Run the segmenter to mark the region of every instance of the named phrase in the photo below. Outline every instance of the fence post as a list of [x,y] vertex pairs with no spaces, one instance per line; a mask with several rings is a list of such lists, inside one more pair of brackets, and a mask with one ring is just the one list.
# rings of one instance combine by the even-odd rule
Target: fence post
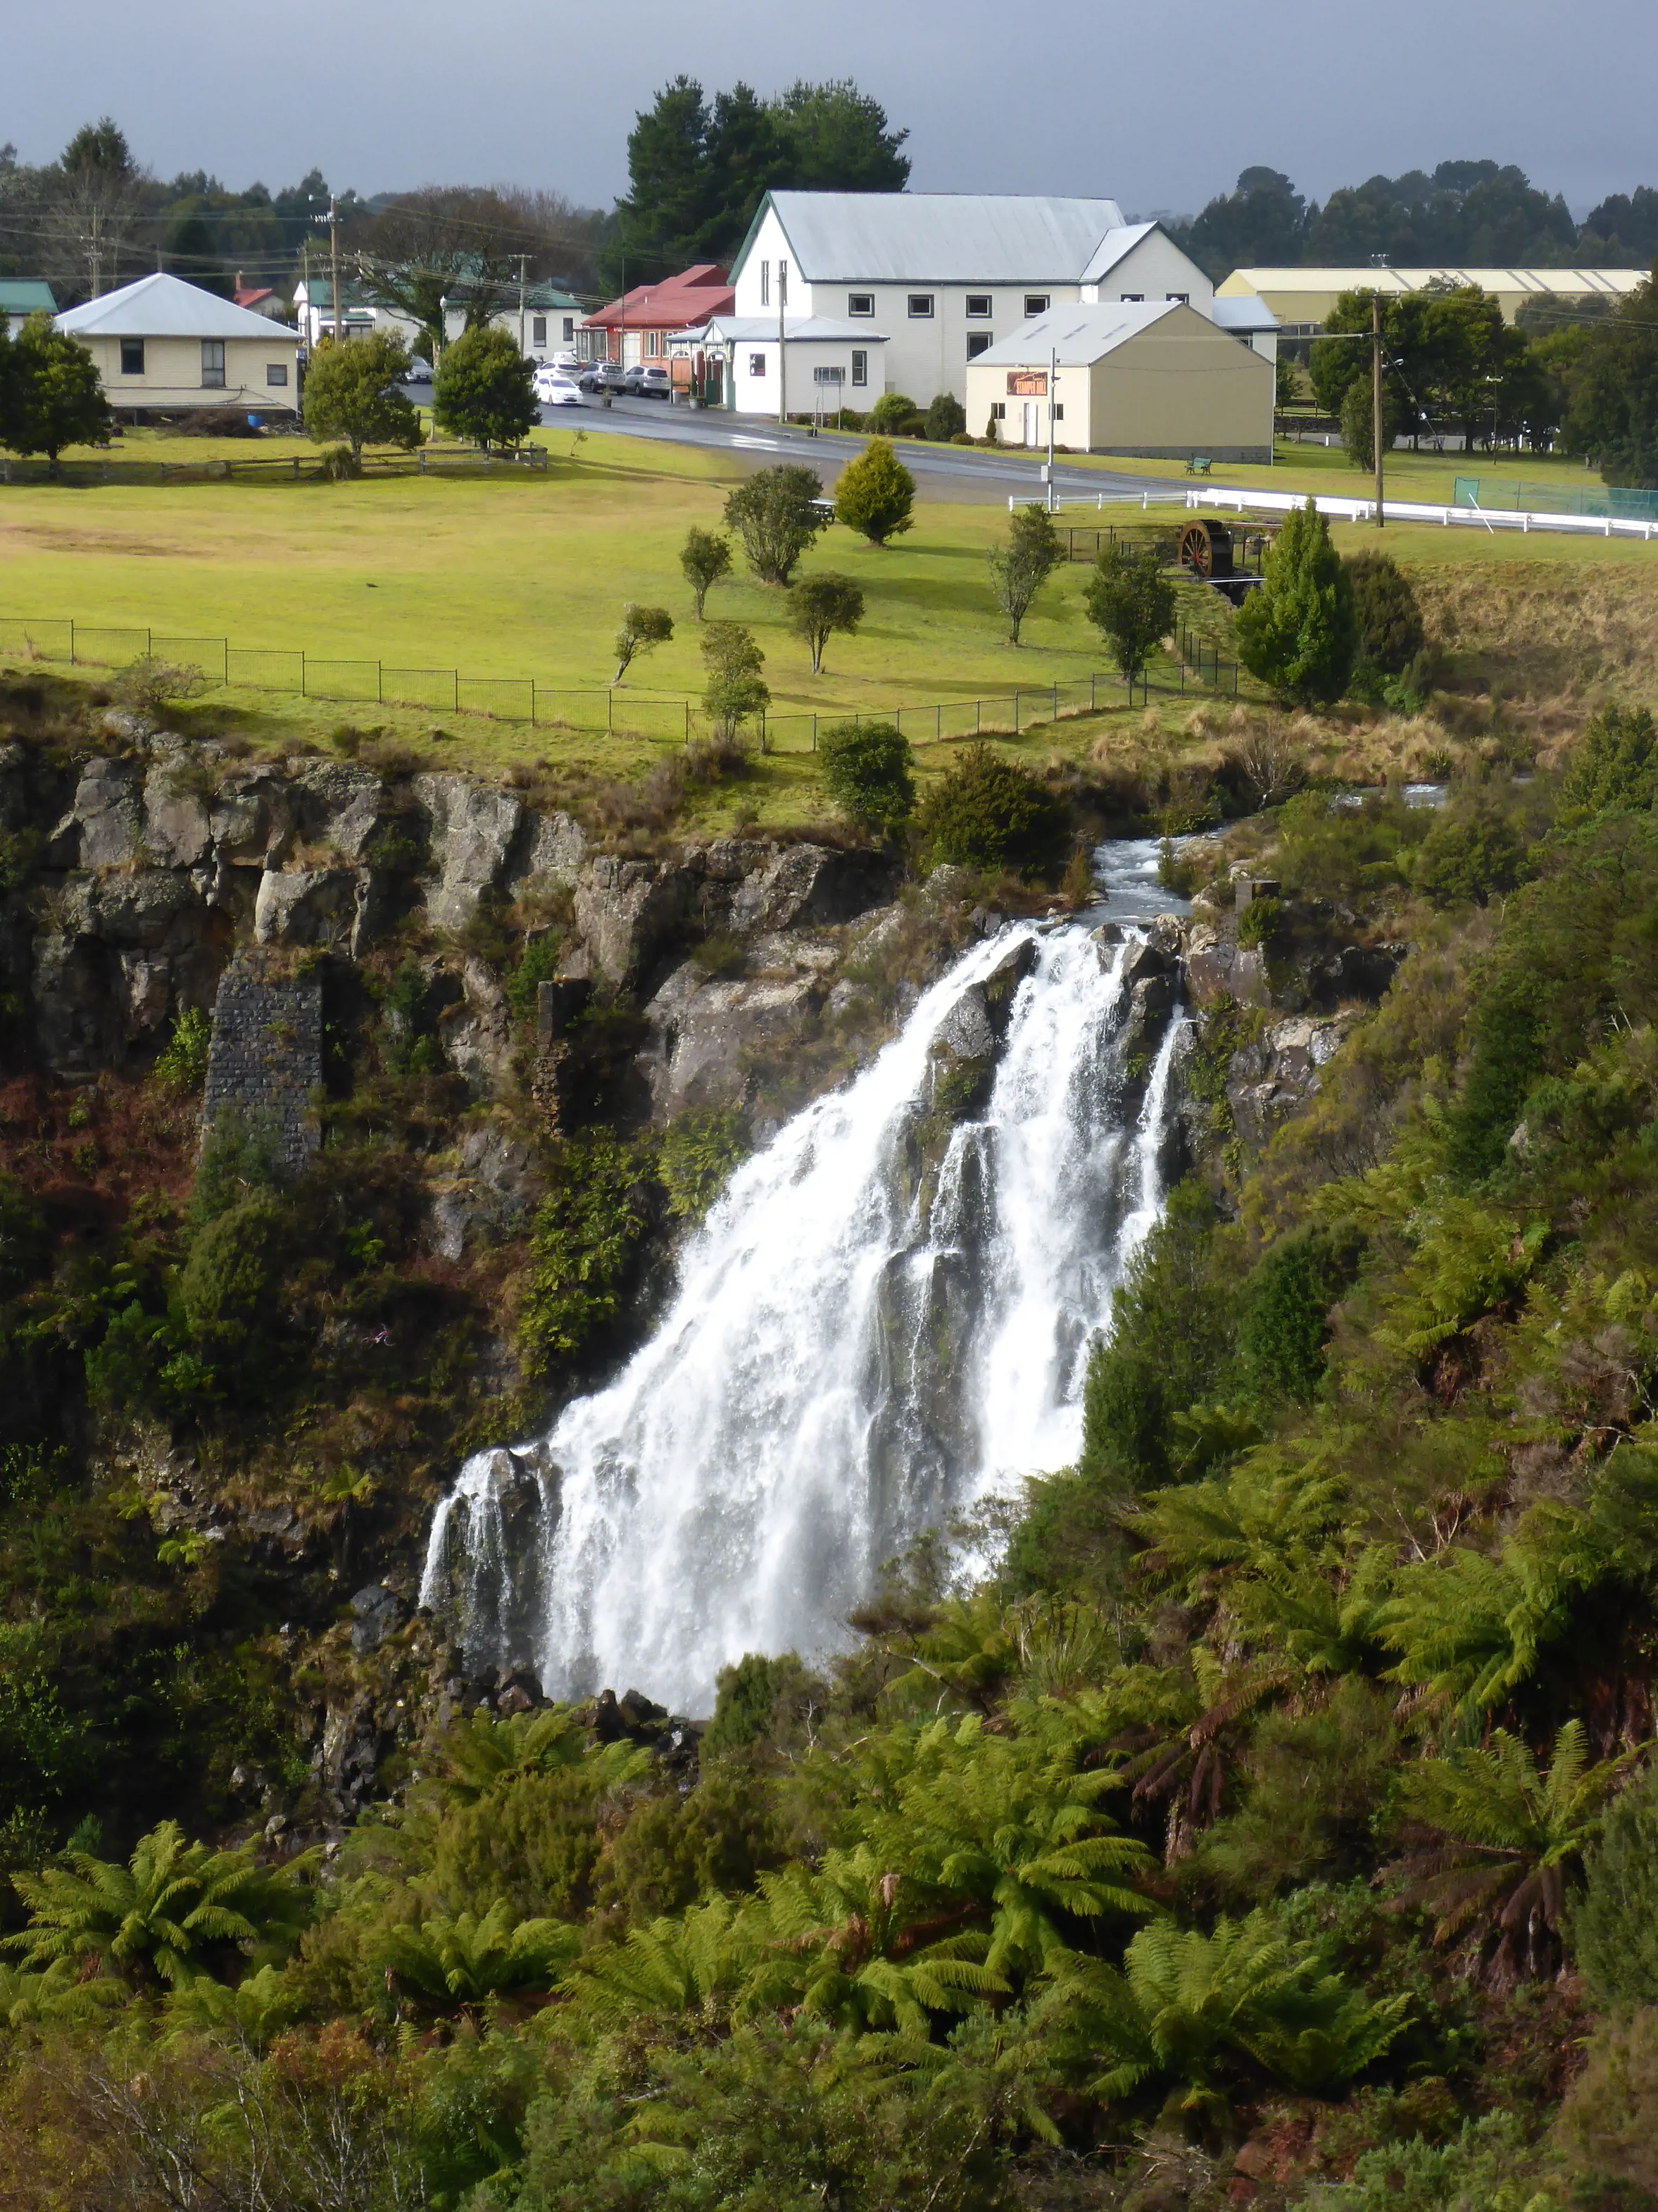
[[606,724],[607,734],[613,732],[613,692],[607,689],[605,693],[606,705]]
[[811,750],[815,754],[817,749],[817,714],[814,711],[811,717]]
[[75,638],[75,621],[70,617],[69,626],[70,635],[70,652],[69,656],[70,665],[76,665],[76,658]]
[[980,733],[981,727],[981,720],[982,700],[975,700],[975,737]]
[[377,685],[376,703],[383,704],[383,663],[377,659],[376,664],[376,680]]
[[942,707],[941,702],[935,706],[935,742],[941,738],[942,727],[941,724]]
[[683,703],[684,745],[688,750],[690,740],[690,709],[688,697]]
[[1057,683],[1052,688],[1051,720],[1057,722],[1058,691]]
[[306,655],[302,648],[299,654],[301,667],[301,694],[302,697],[307,696],[307,670]]

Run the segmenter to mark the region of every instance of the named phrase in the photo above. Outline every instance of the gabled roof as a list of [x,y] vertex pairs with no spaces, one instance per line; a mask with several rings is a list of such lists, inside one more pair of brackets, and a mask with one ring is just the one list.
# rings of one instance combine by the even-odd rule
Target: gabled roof
[[1077,283],[1108,234],[1125,228],[1121,208],[1112,199],[1006,195],[825,192],[778,191],[763,201],[736,264],[740,270],[768,207],[774,210],[790,243],[799,275],[807,282]]
[[273,288],[240,289],[233,294],[233,304],[244,308],[253,309],[258,302],[276,297]]
[[55,313],[56,300],[50,285],[42,280],[0,280],[0,314],[13,316],[42,312]]
[[1281,326],[1279,319],[1264,302],[1254,295],[1228,298],[1216,297],[1206,310],[1218,326],[1234,333],[1278,331]]
[[1145,238],[1162,227],[1154,221],[1121,227],[1109,231],[1101,241],[1083,274],[1082,283],[1099,282]]
[[735,300],[725,270],[714,264],[695,264],[659,282],[635,286],[586,318],[586,328],[675,329],[704,322],[710,315],[729,310]]
[[167,273],[156,272],[57,317],[58,328],[78,336],[222,338],[258,337],[267,342],[285,333],[268,318],[251,312]]
[[1341,266],[1297,265],[1236,269],[1217,289],[1228,297],[1266,291],[1279,293],[1363,291],[1395,295],[1423,290],[1435,285],[1473,285],[1488,293],[1526,293],[1575,299],[1598,295],[1611,297],[1629,295],[1649,280],[1645,269],[1557,267],[1547,268]]
[[1152,302],[1102,302],[1096,305],[1073,304],[1051,309],[976,356],[969,368],[1040,366],[1054,354],[1063,366],[1091,364],[1171,315],[1189,317],[1201,327],[1214,328],[1200,313],[1178,301],[1165,301]]

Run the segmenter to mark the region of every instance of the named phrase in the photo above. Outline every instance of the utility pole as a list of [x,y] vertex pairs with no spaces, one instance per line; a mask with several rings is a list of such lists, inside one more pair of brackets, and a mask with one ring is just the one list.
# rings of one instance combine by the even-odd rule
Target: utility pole
[[331,194],[328,215],[331,251],[333,337],[336,343],[341,343],[343,338],[337,239],[337,210],[334,197]]
[[779,407],[778,419],[780,427],[786,425],[785,305],[786,301],[787,264],[786,260],[780,259],[778,265]]
[[1047,510],[1050,514],[1055,511],[1054,463],[1055,449],[1055,395],[1057,381],[1057,348],[1050,349],[1050,368],[1048,394],[1048,422]]
[[521,357],[525,356],[525,319],[527,271],[527,254],[517,255],[519,270],[519,349]]
[[1383,491],[1384,488],[1382,359],[1380,293],[1372,294],[1373,437],[1376,483],[1376,521],[1377,529],[1384,527]]

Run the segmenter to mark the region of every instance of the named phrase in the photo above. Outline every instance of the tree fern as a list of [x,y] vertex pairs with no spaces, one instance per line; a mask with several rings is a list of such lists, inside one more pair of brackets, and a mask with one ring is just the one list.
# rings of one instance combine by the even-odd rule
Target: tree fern
[[579,1931],[563,1923],[544,1918],[519,1918],[506,1900],[499,1899],[481,1917],[464,1911],[452,1918],[435,1915],[413,1925],[393,1925],[384,1931],[378,1948],[387,1969],[400,1981],[445,2008],[515,1991],[549,1990],[580,1949]]
[[1425,1904],[1438,1915],[1434,1940],[1442,1944],[1473,1933],[1482,1945],[1497,1938],[1490,1971],[1499,1984],[1548,1970],[1558,1961],[1563,1908],[1586,1849],[1600,1832],[1606,1802],[1636,1753],[1589,1766],[1582,1723],[1574,1718],[1561,1728],[1546,1773],[1525,1742],[1499,1729],[1486,1747],[1459,1750],[1442,1759],[1426,1759],[1404,1776],[1400,1796],[1412,1849],[1393,1869],[1406,1879],[1406,1894]]

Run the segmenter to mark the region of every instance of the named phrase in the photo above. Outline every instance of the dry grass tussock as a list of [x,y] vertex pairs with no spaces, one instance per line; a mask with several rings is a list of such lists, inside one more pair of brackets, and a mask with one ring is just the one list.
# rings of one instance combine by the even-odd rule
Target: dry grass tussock
[[1658,698],[1658,558],[1649,564],[1588,568],[1566,566],[1475,565],[1418,571],[1412,577],[1428,628],[1457,690],[1499,689],[1511,706],[1523,706],[1539,736],[1546,739],[1580,727],[1586,713],[1609,699]]

